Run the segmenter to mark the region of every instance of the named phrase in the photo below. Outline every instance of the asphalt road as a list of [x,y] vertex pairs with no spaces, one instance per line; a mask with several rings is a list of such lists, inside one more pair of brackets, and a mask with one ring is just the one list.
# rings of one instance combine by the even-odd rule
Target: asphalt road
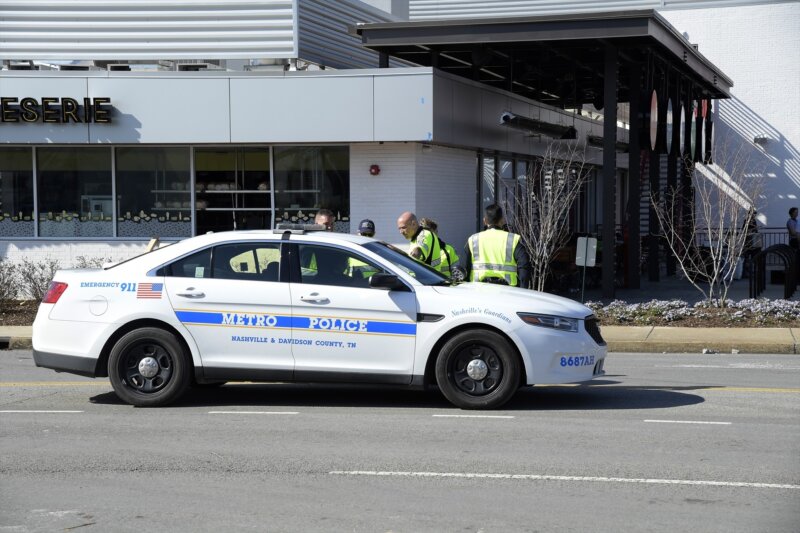
[[554,386],[523,389],[503,410],[487,412],[461,411],[450,406],[438,393],[358,387],[242,384],[190,392],[178,405],[159,409],[133,408],[118,401],[106,380],[90,380],[34,367],[29,351],[0,351],[0,532],[51,531],[439,531],[593,531],[796,532],[800,530],[800,356],[612,354],[605,365],[608,375],[588,386]]

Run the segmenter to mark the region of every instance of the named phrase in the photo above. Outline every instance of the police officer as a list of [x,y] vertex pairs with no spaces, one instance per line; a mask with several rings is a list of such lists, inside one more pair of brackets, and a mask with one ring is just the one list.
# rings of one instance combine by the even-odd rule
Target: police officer
[[403,236],[410,242],[410,245],[408,254],[415,259],[430,266],[439,271],[442,260],[440,243],[438,239],[433,232],[421,226],[415,214],[410,212],[404,212],[397,221],[398,229]]
[[502,284],[524,288],[528,288],[530,275],[530,264],[529,257],[517,234],[510,233],[502,229],[505,225],[502,209],[499,205],[493,204],[486,207],[483,221],[487,229],[483,231],[472,235],[468,240],[464,250],[464,257],[463,266],[470,281],[477,281]]
[[[350,257],[348,261],[348,269],[347,271],[351,277],[356,278],[360,276],[365,279],[369,278],[374,274],[380,271],[377,267],[365,263],[354,257]],[[374,238],[375,234],[375,225],[373,221],[369,219],[364,219],[359,223],[358,230],[358,235],[366,237]]]
[[358,235],[368,237],[375,237],[375,225],[373,221],[369,219],[364,219],[359,223],[358,230]]
[[335,219],[335,215],[331,210],[327,209],[321,209],[315,214],[314,224],[324,226],[326,231],[333,231],[333,227]]
[[420,225],[425,229],[431,230],[439,240],[441,251],[441,259],[440,272],[444,274],[445,276],[450,277],[453,270],[457,265],[459,258],[455,249],[453,246],[441,239],[438,233],[438,224],[432,219],[424,217],[420,219]]

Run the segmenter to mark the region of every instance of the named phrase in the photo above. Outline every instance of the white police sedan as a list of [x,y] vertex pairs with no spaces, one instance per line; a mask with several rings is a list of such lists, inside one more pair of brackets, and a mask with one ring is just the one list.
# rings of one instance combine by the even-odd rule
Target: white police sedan
[[161,406],[177,400],[189,386],[234,381],[272,381],[370,383],[418,387],[437,385],[449,402],[466,409],[496,408],[507,402],[522,385],[581,382],[603,374],[606,347],[590,309],[571,300],[534,291],[480,283],[453,284],[433,270],[383,242],[359,236],[297,230],[226,232],[193,237],[103,269],[59,270],[41,304],[32,331],[36,366],[93,377],[108,376],[118,397],[136,406]]

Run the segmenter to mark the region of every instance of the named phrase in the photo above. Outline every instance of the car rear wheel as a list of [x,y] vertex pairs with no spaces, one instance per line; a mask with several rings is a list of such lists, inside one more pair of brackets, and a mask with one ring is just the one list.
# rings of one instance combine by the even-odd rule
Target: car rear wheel
[[436,362],[436,377],[440,390],[451,403],[463,409],[488,409],[500,407],[512,398],[518,388],[520,377],[520,363],[515,351],[508,341],[496,332],[478,329],[463,331],[455,335],[443,345]]
[[129,404],[137,406],[161,406],[173,402],[184,393],[190,382],[190,366],[187,355],[182,345],[172,333],[158,328],[142,328],[127,333],[115,344],[110,354],[108,365],[108,372],[111,383],[118,397]]

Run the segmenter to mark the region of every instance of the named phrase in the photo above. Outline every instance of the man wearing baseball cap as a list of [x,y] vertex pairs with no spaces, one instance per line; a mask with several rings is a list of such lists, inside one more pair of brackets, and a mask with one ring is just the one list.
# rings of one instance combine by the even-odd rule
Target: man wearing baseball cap
[[359,235],[367,237],[374,237],[375,233],[375,225],[373,221],[369,219],[364,219],[359,223],[358,232]]
[[[348,271],[348,275],[354,278],[359,276],[365,279],[369,279],[371,276],[379,271],[376,267],[367,264],[351,256],[349,259]],[[375,234],[375,225],[373,221],[369,219],[364,219],[359,223],[358,230],[358,235],[372,238]]]

